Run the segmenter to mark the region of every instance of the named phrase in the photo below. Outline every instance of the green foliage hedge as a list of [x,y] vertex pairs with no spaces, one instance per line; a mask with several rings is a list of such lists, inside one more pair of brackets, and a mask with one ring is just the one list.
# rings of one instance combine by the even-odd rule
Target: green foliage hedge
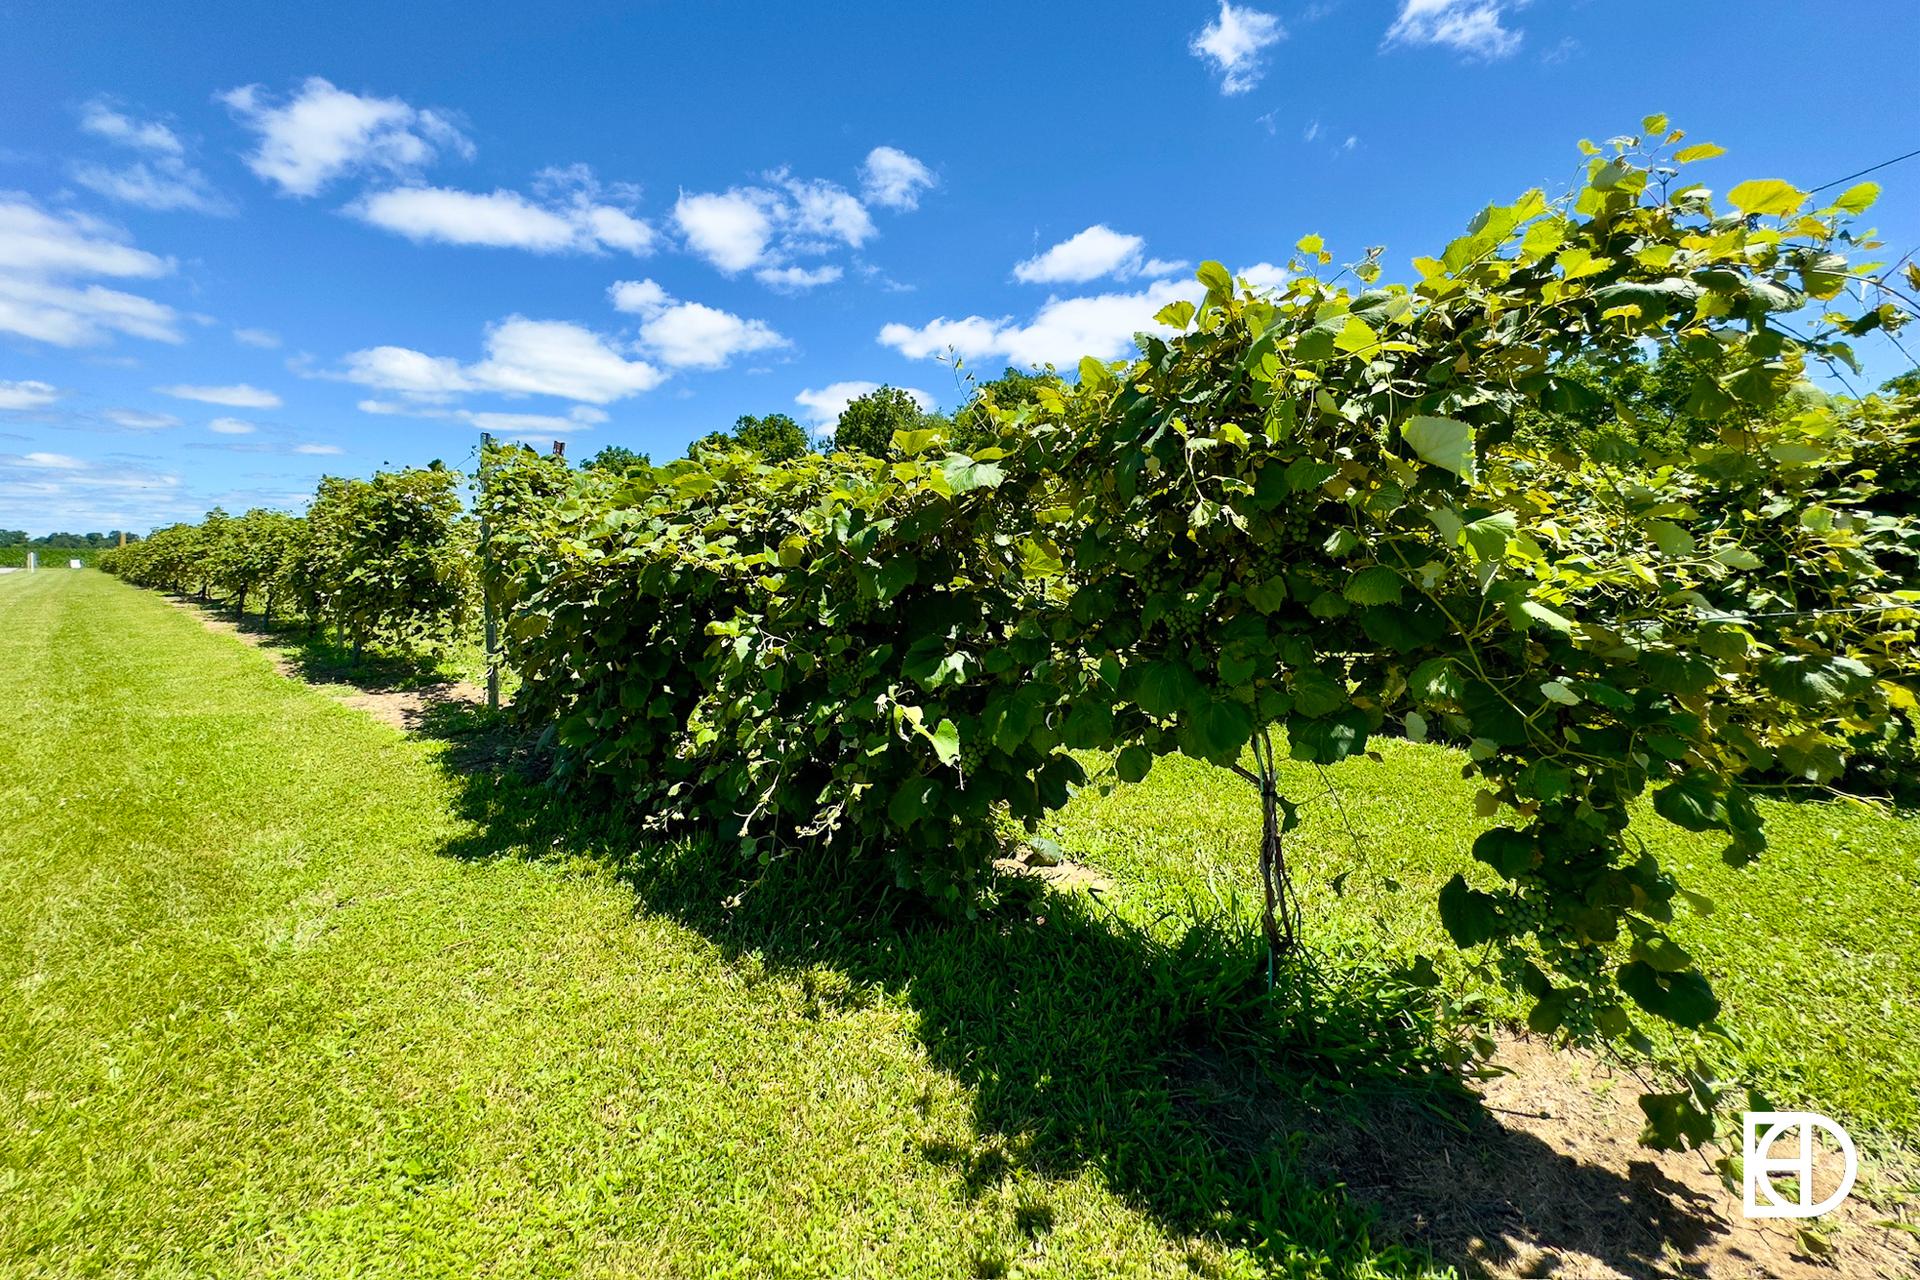
[[378,473],[370,479],[324,477],[305,517],[255,509],[236,519],[216,508],[199,524],[175,523],[102,557],[101,567],[139,585],[209,598],[219,594],[244,612],[249,596],[258,592],[269,622],[277,605],[292,603],[313,622],[334,626],[357,651],[371,640],[409,647],[454,633],[472,610],[475,570],[473,522],[463,512],[460,473],[438,465]]
[[923,454],[894,465],[850,452],[770,464],[751,452],[702,450],[698,459],[625,481],[586,475],[537,541],[508,604],[507,661],[522,681],[515,707],[554,730],[579,767],[613,781],[655,818],[719,823],[754,858],[805,843],[815,856],[875,856],[891,867],[898,883],[947,901],[964,902],[996,851],[996,814],[1032,819],[1060,804],[1084,775],[1067,748],[1100,744],[1105,734],[1047,728],[1048,715],[1086,682],[1074,663],[1056,663],[1045,619],[1060,602],[1054,582],[1026,574],[1019,549],[995,540],[1006,513],[991,492],[1001,476],[993,462]]
[[14,546],[0,547],[0,567],[25,568],[29,553],[37,555],[40,568],[58,567],[66,570],[70,560],[78,559],[88,568],[97,567],[100,557],[108,550],[101,548],[61,548]]

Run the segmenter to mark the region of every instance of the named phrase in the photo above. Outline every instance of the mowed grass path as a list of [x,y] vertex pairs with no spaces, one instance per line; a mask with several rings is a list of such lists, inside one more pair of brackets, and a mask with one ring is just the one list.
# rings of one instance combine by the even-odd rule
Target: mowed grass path
[[[265,656],[102,574],[0,576],[0,1274],[465,1276],[1419,1275],[1433,1265],[1375,1239],[1362,1212],[1288,1153],[1286,1134],[1220,1132],[1206,1108],[1245,1120],[1181,1009],[1181,967],[1120,923],[1251,908],[1253,808],[1228,774],[1169,758],[1141,786],[1082,796],[1058,818],[1062,844],[1115,876],[1117,918],[1058,902],[1045,925],[918,931],[876,946],[729,928],[695,850],[670,850],[639,890],[606,868],[625,848],[507,779],[461,774],[444,744],[405,737],[275,672]],[[1682,928],[1728,999],[1743,1058],[1785,1105],[1822,1107],[1891,1142],[1913,1132],[1920,1081],[1920,836],[1912,822],[1830,805],[1771,806],[1775,849],[1757,869],[1724,871],[1711,844],[1649,819],[1637,828],[1723,906]],[[1357,962],[1438,947],[1433,895],[1479,829],[1451,752],[1386,743],[1386,760],[1288,774],[1309,820],[1292,841],[1316,945]]]
[[[472,783],[443,766],[439,744],[410,739],[275,673],[267,658],[163,602],[96,573],[0,577],[0,1118],[0,1271],[10,1276],[849,1276],[1265,1274],[1267,1264],[1373,1274],[1375,1250],[1340,1200],[1273,1196],[1268,1221],[1301,1215],[1301,1236],[1226,1245],[1167,1226],[1101,1172],[1120,1140],[1102,1128],[1174,1124],[1164,1088],[1138,1105],[1125,1095],[1153,1047],[1101,1039],[1101,1003],[1076,985],[1021,1012],[1005,972],[932,949],[895,958],[914,977],[880,987],[787,958],[776,966],[637,906],[634,890],[609,875],[553,858],[448,856],[503,848],[469,813]],[[1021,1132],[981,1132],[987,1095],[1008,1125],[1079,1116],[1045,1150],[1086,1159],[1025,1160]],[[1051,1070],[1008,1059],[968,1065],[1010,1025]],[[1394,1253],[1381,1263],[1393,1275],[1421,1269]]]

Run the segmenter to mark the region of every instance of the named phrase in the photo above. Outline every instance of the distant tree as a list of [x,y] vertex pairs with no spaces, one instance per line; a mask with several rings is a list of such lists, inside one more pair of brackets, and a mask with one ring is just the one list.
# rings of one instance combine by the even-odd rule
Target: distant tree
[[1889,394],[1920,395],[1920,366],[1889,379],[1881,384],[1880,390]]
[[1605,459],[1654,459],[1675,456],[1715,438],[1723,425],[1754,421],[1774,411],[1731,399],[1719,382],[1728,372],[1723,354],[1677,345],[1650,361],[1638,348],[1580,358],[1555,367],[1552,383],[1535,404],[1524,406],[1514,415],[1513,438],[1531,446],[1565,450]]
[[0,547],[16,547],[29,545],[29,537],[26,531],[0,529]]
[[1040,388],[1061,383],[1053,373],[1028,372],[1008,366],[1001,376],[975,385],[966,403],[953,416],[951,435],[955,448],[963,449],[981,444],[990,433],[988,426],[990,420],[984,410],[989,405],[1001,410],[1015,410],[1021,406],[1036,403]]
[[651,466],[649,455],[618,445],[607,445],[583,464],[583,468],[619,474]]
[[743,415],[738,418],[730,432],[714,432],[696,442],[692,448],[737,445],[753,450],[769,461],[782,461],[796,457],[809,451],[809,440],[805,429],[787,414],[773,413],[763,416]]
[[892,452],[892,442],[895,432],[917,429],[927,417],[916,400],[907,392],[890,386],[882,386],[849,402],[839,416],[833,436],[835,448],[865,453],[875,457],[888,457]]

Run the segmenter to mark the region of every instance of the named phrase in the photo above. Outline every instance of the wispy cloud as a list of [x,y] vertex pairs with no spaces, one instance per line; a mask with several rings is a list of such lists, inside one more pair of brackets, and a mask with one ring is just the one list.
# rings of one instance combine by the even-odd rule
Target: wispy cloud
[[1403,0],[1398,15],[1386,34],[1387,44],[1434,45],[1449,48],[1474,58],[1491,60],[1509,56],[1521,46],[1523,34],[1504,25],[1506,0]]
[[506,189],[476,192],[429,186],[406,186],[367,194],[348,207],[349,212],[365,222],[421,242],[520,249],[538,253],[597,253],[611,249],[639,256],[651,252],[656,237],[651,225],[630,211],[639,191],[622,183],[605,188],[584,164],[541,172],[532,197]]
[[90,278],[138,279],[165,276],[173,270],[173,262],[132,246],[124,232],[101,221],[76,212],[49,213],[23,197],[0,197],[0,331],[55,346],[75,347],[99,344],[116,332],[175,344],[183,340],[178,313],[151,299],[84,281]]
[[189,162],[186,143],[166,123],[134,117],[104,99],[96,99],[82,108],[79,125],[83,131],[118,148],[136,152],[140,158],[126,162],[78,161],[69,168],[74,182],[107,198],[155,211],[191,211],[225,216],[234,212],[232,203],[214,191],[207,177]]
[[154,388],[159,393],[179,399],[239,408],[270,409],[280,407],[283,402],[276,393],[247,384],[215,385],[197,385],[175,384]]

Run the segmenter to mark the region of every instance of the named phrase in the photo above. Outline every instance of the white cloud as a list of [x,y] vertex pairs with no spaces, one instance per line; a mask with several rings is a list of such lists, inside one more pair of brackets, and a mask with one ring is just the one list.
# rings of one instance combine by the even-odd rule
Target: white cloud
[[71,167],[70,175],[76,183],[112,200],[155,211],[188,211],[224,216],[235,212],[232,205],[213,191],[203,174],[182,162],[163,158],[151,162],[141,161],[117,167],[95,162],[78,162]]
[[482,193],[427,186],[403,187],[366,195],[348,207],[350,213],[364,221],[421,242],[434,241],[459,245],[517,248],[540,253],[622,251],[642,256],[653,249],[654,229],[625,208],[601,201],[602,188],[585,165],[543,172],[536,184],[536,199],[505,189]]
[[779,203],[767,192],[751,188],[736,188],[724,193],[681,194],[675,206],[673,217],[690,248],[729,276],[760,264],[767,256],[774,233],[774,212]]
[[222,435],[245,435],[252,434],[257,430],[253,423],[230,417],[220,417],[212,420],[209,424],[209,430]]
[[83,276],[134,277],[151,278],[171,272],[173,263],[128,244],[124,235],[104,223],[78,213],[48,214],[20,197],[0,199],[0,270],[29,272],[42,277]]
[[730,276],[754,268],[758,277],[773,287],[793,290],[824,281],[787,263],[790,257],[826,253],[841,245],[858,248],[878,233],[863,201],[833,181],[794,178],[783,170],[765,175],[766,186],[737,186],[722,192],[680,193],[672,218],[687,248]]
[[862,168],[862,193],[869,202],[886,208],[905,211],[917,208],[920,195],[935,185],[934,175],[923,162],[905,152],[890,146],[878,146],[870,152]]
[[270,103],[259,85],[244,86],[219,95],[243,126],[260,136],[257,146],[245,159],[251,171],[289,195],[312,196],[338,177],[357,172],[376,171],[402,175],[416,172],[445,151],[471,157],[473,145],[444,113],[414,107],[402,100],[355,95],[318,76],[308,78],[297,92],[278,105]]
[[1219,16],[1191,40],[1189,50],[1193,55],[1213,64],[1220,75],[1222,94],[1237,95],[1250,91],[1265,73],[1263,51],[1287,37],[1287,32],[1276,16],[1254,9],[1234,6],[1226,0],[1222,0]]
[[1564,37],[1558,42],[1541,54],[1540,61],[1545,65],[1558,65],[1567,61],[1582,49],[1580,41],[1572,37]]
[[768,287],[780,293],[799,293],[819,286],[836,282],[843,277],[843,269],[835,265],[824,265],[813,270],[796,265],[776,268],[770,267],[755,272],[755,278]]
[[205,175],[187,161],[185,144],[167,125],[126,115],[103,99],[96,99],[81,108],[80,129],[112,144],[141,153],[145,158],[119,166],[88,160],[73,164],[69,172],[76,183],[111,199],[155,211],[182,210],[224,215],[234,212],[232,205],[213,190]]
[[[882,384],[869,381],[852,380],[833,383],[817,390],[807,388],[796,395],[795,402],[807,411],[807,417],[815,427],[830,430],[846,407],[851,401],[877,390]],[[936,406],[933,397],[920,389],[912,387],[900,387],[925,412]]]
[[601,336],[575,324],[557,321],[537,321],[515,316],[493,326],[487,334],[487,359],[467,370],[481,384],[496,390],[545,395],[603,404],[654,388],[665,376],[648,362],[623,358]]
[[762,321],[750,320],[700,303],[676,301],[656,282],[649,280],[616,282],[607,292],[615,308],[642,316],[639,337],[642,347],[669,368],[717,369],[725,366],[736,355],[788,346],[788,341]]
[[372,398],[367,398],[357,402],[356,408],[363,413],[379,416],[407,415],[416,416],[437,416],[430,411],[417,406]]
[[457,360],[448,357],[434,357],[408,348],[386,345],[350,353],[345,359],[345,379],[364,385],[423,398],[443,399],[476,388]]
[[[393,189],[369,195],[350,207],[353,213],[366,222],[403,235],[418,242],[437,241],[451,244],[518,248],[545,253],[601,249],[599,209],[555,210],[535,204],[519,193],[503,190],[485,194],[430,187]],[[606,224],[623,247],[636,244],[642,253],[651,242],[650,230],[620,210],[603,209],[611,217]]]
[[1204,292],[1195,281],[1165,280],[1154,282],[1141,291],[1049,300],[1027,323],[1017,323],[1009,318],[994,320],[975,315],[957,321],[942,317],[917,328],[895,322],[882,327],[878,341],[912,359],[945,355],[950,349],[961,358],[976,360],[999,356],[1019,365],[1051,364],[1069,368],[1085,355],[1108,361],[1130,352],[1134,333],[1159,328],[1152,316],[1167,303],[1180,299],[1197,300]]
[[710,369],[722,368],[736,355],[786,346],[788,341],[761,321],[747,320],[725,311],[692,302],[681,302],[645,322],[640,329],[642,343],[668,367]]
[[1283,288],[1290,277],[1285,268],[1268,262],[1262,261],[1241,269],[1237,274],[1257,291],[1268,291]]
[[22,456],[13,455],[16,464],[42,469],[69,470],[84,469],[87,464],[71,456],[48,452],[30,452]]
[[174,309],[142,297],[96,285],[75,287],[0,272],[0,331],[63,347],[89,346],[104,341],[114,332],[170,343],[183,342]]
[[272,331],[258,328],[243,328],[234,328],[232,335],[236,341],[248,346],[263,349],[278,349],[282,344],[280,337]]
[[844,188],[825,180],[788,180],[785,185],[793,201],[792,230],[797,236],[817,237],[830,241],[836,240],[857,248],[875,233],[875,228],[863,204]]
[[330,444],[310,443],[298,443],[293,448],[293,452],[301,455],[324,456],[331,456],[340,455],[343,451],[340,446]]
[[672,298],[661,285],[650,278],[636,281],[618,281],[608,288],[609,299],[616,309],[626,312],[645,315],[654,314],[671,305]]
[[347,354],[337,378],[400,394],[417,403],[403,406],[375,400],[361,402],[362,411],[421,413],[418,402],[442,402],[462,393],[481,391],[544,395],[601,405],[652,389],[667,376],[648,361],[627,359],[599,334],[570,322],[533,320],[515,315],[490,326],[485,336],[485,358],[472,364],[396,346],[383,346]]
[[182,420],[172,415],[128,409],[108,409],[104,415],[109,421],[125,428],[137,430],[163,429],[179,426]]
[[159,155],[184,155],[184,145],[168,126],[158,122],[137,120],[115,109],[103,99],[95,99],[82,108],[80,126],[82,130],[117,144]]
[[1108,275],[1124,278],[1143,275],[1163,275],[1181,270],[1186,263],[1159,259],[1143,260],[1144,241],[1142,237],[1117,232],[1102,224],[1095,224],[1040,254],[1016,264],[1013,274],[1017,280],[1028,283],[1082,283]]
[[46,407],[56,402],[62,396],[57,387],[43,381],[31,380],[10,381],[0,379],[0,411],[28,411]]
[[1402,0],[1401,10],[1385,36],[1388,44],[1440,45],[1471,56],[1489,60],[1509,56],[1521,46],[1523,34],[1504,26],[1504,0]]
[[280,407],[283,403],[278,394],[246,384],[218,385],[190,385],[176,384],[154,388],[157,392],[176,398],[237,408],[270,409]]
[[116,332],[167,342],[181,342],[178,315],[170,307],[139,296],[93,284],[75,285],[72,280],[85,277],[152,278],[171,272],[173,262],[134,247],[119,230],[80,213],[50,214],[21,196],[0,196],[0,331],[55,345],[70,347],[99,343]]
[[993,354],[1003,348],[1002,332],[1011,326],[1010,317],[995,321],[976,315],[959,320],[951,320],[943,316],[916,328],[896,322],[884,325],[878,340],[911,359],[943,355],[951,351],[966,360]]

